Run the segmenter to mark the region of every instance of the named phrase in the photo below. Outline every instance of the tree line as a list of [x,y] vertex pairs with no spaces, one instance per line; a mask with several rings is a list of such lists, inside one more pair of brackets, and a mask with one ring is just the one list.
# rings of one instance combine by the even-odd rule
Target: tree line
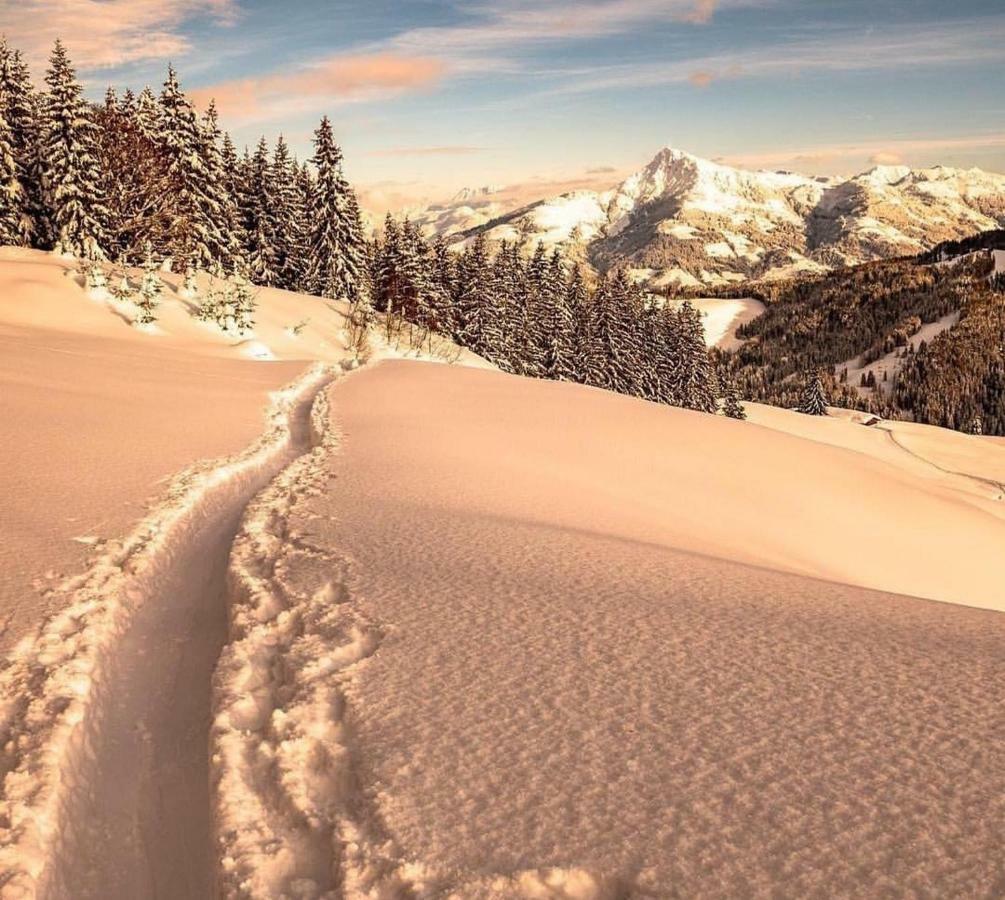
[[[644,292],[620,271],[593,285],[591,272],[556,251],[506,244],[491,247],[479,236],[460,252],[439,238],[431,243],[413,223],[388,217],[381,235],[366,239],[357,196],[344,175],[342,153],[326,117],[315,132],[313,157],[298,162],[281,136],[271,149],[264,139],[241,154],[221,127],[213,102],[199,116],[170,66],[160,91],[107,91],[102,104],[87,102],[63,44],[57,40],[45,76],[46,89],[36,92],[21,53],[0,42],[0,243],[50,250],[92,261],[84,270],[90,290],[106,290],[105,261],[118,263],[112,296],[134,299],[139,309],[137,324],[152,325],[161,288],[155,271],[163,260],[186,277],[180,293],[194,297],[197,270],[216,278],[195,313],[227,330],[243,331],[253,324],[254,303],[247,285],[276,287],[349,302],[354,324],[381,317],[388,330],[407,322],[410,330],[442,335],[516,374],[577,382],[696,410],[744,416],[733,385],[719,379],[706,349],[700,312],[687,301],[678,307]],[[125,267],[142,265],[144,276],[135,291]]]
[[549,252],[538,242],[529,258],[516,243],[502,242],[491,251],[483,234],[476,235],[460,253],[451,250],[442,235],[429,243],[414,223],[388,217],[372,251],[371,277],[375,311],[385,315],[385,322],[406,321],[430,333],[444,334],[510,373],[580,383],[667,404],[712,413],[722,404],[724,414],[743,419],[744,411],[732,383],[719,381],[707,351],[700,312],[686,300],[679,307],[648,294],[619,270],[593,286],[582,266],[566,258],[558,247]]
[[221,131],[213,103],[199,116],[170,67],[159,94],[147,87],[137,94],[127,90],[121,98],[110,88],[102,105],[87,102],[63,44],[56,41],[44,79],[46,90],[35,90],[22,54],[0,41],[0,243],[53,251],[90,260],[144,261],[149,247],[159,259],[170,259],[175,272],[198,269],[222,275],[238,273],[254,283],[353,301],[358,297],[367,267],[366,244],[357,197],[344,175],[342,153],[326,117],[314,134],[314,154],[307,164],[294,159],[282,136],[271,150],[263,138],[254,151],[239,155],[230,136]]

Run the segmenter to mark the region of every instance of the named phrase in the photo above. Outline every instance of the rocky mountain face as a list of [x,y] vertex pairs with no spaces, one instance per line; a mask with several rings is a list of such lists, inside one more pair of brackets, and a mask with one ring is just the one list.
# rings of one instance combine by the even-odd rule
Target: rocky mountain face
[[787,172],[747,171],[708,161],[679,150],[666,147],[647,166],[608,192],[579,191],[510,209],[500,193],[492,189],[462,192],[449,203],[424,210],[417,218],[428,232],[443,233],[461,242],[482,231],[493,241],[559,244],[602,271],[622,265],[655,288],[670,286],[720,286],[751,280],[778,279],[802,273],[816,273],[863,262],[922,252],[939,243],[1005,225],[1005,175],[941,167],[919,170],[885,165],[851,178],[815,178]]

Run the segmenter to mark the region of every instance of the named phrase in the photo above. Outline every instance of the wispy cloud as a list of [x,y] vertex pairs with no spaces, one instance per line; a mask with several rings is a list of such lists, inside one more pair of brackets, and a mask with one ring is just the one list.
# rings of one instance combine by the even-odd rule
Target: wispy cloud
[[708,23],[719,8],[771,5],[775,0],[507,0],[490,4],[478,3],[460,7],[466,14],[464,22],[452,25],[419,27],[404,32],[390,39],[387,44],[398,51],[421,52],[435,47],[437,53],[454,60],[458,68],[500,68],[501,60],[492,56],[510,51],[520,54],[535,46],[623,34],[648,23],[677,22],[698,25]]
[[376,157],[405,157],[428,156],[465,156],[485,153],[487,148],[471,146],[428,146],[426,147],[398,147],[374,150],[368,155]]
[[720,161],[733,165],[755,168],[814,168],[829,167],[831,171],[845,170],[849,167],[858,168],[865,164],[879,165],[920,164],[928,157],[950,153],[972,154],[976,152],[1005,148],[1005,132],[929,138],[895,138],[779,149],[772,151],[726,155]]
[[335,56],[315,61],[292,72],[232,80],[194,90],[190,93],[197,105],[204,106],[214,98],[220,111],[232,124],[266,121],[295,112],[309,111],[334,103],[386,97],[412,91],[425,89],[437,83],[445,75],[446,65],[437,59],[386,53]]
[[859,30],[833,31],[822,37],[760,46],[754,49],[663,62],[597,67],[589,75],[578,69],[567,72],[566,79],[544,93],[551,94],[589,93],[605,90],[683,84],[704,88],[721,81],[823,72],[830,73],[903,69],[930,69],[945,66],[1005,63],[1005,20],[974,20],[956,23],[919,25],[887,33],[864,33]]
[[44,61],[58,36],[67,44],[71,57],[81,69],[99,69],[136,62],[182,56],[191,50],[190,40],[179,27],[192,19],[203,18],[222,24],[232,24],[240,14],[236,0],[0,0],[0,31],[37,67]]

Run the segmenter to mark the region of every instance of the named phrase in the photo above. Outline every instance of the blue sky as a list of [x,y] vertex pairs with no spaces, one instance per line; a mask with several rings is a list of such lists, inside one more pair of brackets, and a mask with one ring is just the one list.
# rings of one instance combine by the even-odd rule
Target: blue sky
[[348,172],[378,207],[446,195],[466,185],[525,184],[529,193],[580,184],[606,186],[668,144],[737,164],[821,173],[858,171],[876,163],[974,165],[1005,172],[1005,5],[999,0],[892,0],[451,0],[331,0],[0,0],[0,27],[37,62],[60,33],[94,96],[110,83],[120,87],[160,83],[169,58],[199,102],[216,95],[225,125],[242,144],[283,132],[300,155],[308,154],[310,134],[322,112],[330,114],[346,151]]

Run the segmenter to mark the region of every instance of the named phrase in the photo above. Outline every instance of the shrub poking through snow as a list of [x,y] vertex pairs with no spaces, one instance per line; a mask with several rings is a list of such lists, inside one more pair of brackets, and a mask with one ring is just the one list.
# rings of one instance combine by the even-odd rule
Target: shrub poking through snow
[[133,296],[133,290],[128,275],[124,255],[120,255],[116,264],[113,277],[114,282],[110,289],[110,292],[114,300],[121,302],[127,302],[132,300]]
[[194,298],[198,293],[197,274],[196,270],[189,261],[185,261],[183,281],[178,295],[188,300]]
[[241,274],[237,273],[232,278],[228,287],[227,295],[229,306],[229,318],[234,330],[239,334],[254,330],[254,316],[257,305],[256,295],[247,279]]
[[101,262],[97,258],[92,258],[82,264],[83,273],[85,281],[85,289],[90,297],[97,300],[108,299],[107,278]]
[[159,272],[159,265],[154,259],[151,244],[147,241],[145,249],[145,259],[143,265],[144,274],[142,279],[138,298],[136,302],[140,312],[135,323],[142,326],[152,325],[156,320],[155,309],[159,302],[164,287]]

